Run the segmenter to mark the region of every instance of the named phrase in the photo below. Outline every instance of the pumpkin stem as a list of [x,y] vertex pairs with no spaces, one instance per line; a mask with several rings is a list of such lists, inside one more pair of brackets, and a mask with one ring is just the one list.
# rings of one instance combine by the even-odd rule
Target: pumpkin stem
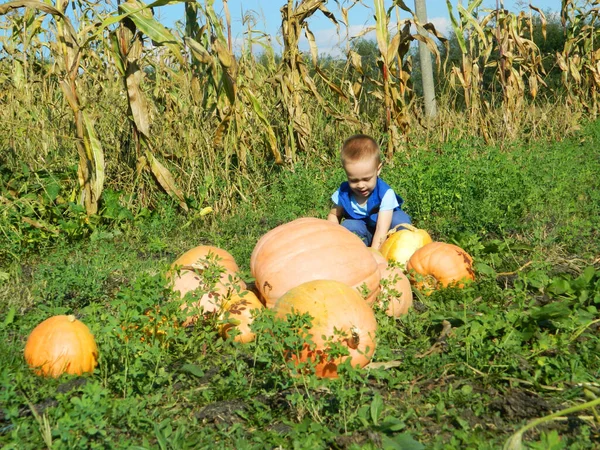
[[359,331],[356,327],[352,327],[350,330],[351,335],[349,339],[348,337],[346,340],[348,347],[354,350],[358,349],[357,348],[360,343],[360,337],[358,331]]
[[406,223],[401,223],[396,226],[388,231],[387,236],[389,236],[393,234],[401,227],[414,232],[418,230],[419,229],[410,224]]
[[69,315],[68,314],[67,319],[69,322],[73,322],[76,321],[76,317],[73,315]]

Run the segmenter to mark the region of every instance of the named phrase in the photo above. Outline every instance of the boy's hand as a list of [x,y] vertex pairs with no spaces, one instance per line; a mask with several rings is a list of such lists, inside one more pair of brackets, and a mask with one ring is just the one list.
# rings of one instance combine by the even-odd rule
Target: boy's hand
[[337,206],[333,208],[332,208],[329,213],[326,220],[339,224],[343,215],[343,209],[341,206]]
[[375,231],[372,242],[371,247],[377,250],[381,247],[386,238],[392,222],[393,210],[385,210],[379,212]]

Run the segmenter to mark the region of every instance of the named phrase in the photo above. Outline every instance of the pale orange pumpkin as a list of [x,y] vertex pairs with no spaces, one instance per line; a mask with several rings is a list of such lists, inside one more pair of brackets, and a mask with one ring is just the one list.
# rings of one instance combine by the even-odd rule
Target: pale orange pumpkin
[[455,245],[441,242],[433,242],[418,249],[410,258],[407,265],[407,270],[412,271],[418,275],[410,278],[418,288],[430,294],[432,290],[442,287],[453,286],[463,288],[466,283],[475,279],[475,275],[472,266],[473,261],[472,257],[459,247]]
[[388,262],[386,258],[382,255],[380,251],[372,247],[368,247],[378,265],[381,274],[383,274],[383,272],[388,266]]
[[233,256],[225,250],[218,247],[207,245],[200,245],[189,250],[177,258],[175,262],[172,264],[172,268],[177,268],[198,269],[202,270],[206,268],[207,261],[215,261],[217,264],[234,273],[238,272],[239,268]]
[[227,300],[223,306],[223,311],[219,318],[223,322],[219,327],[219,333],[225,339],[229,338],[229,333],[235,327],[239,332],[234,339],[236,342],[245,343],[252,342],[255,338],[255,333],[249,328],[253,320],[252,314],[265,307],[252,291],[244,291],[242,292],[233,294],[229,300]]
[[[189,315],[182,325],[187,326],[192,325],[198,319],[201,314],[209,313],[213,313],[221,310],[226,299],[233,294],[246,288],[245,282],[234,273],[227,270],[220,274],[219,280],[211,290],[190,303],[185,302],[180,305],[180,309]],[[195,270],[189,270],[185,269],[180,271],[173,276],[172,283],[173,281],[172,289],[180,294],[182,300],[187,293],[199,289],[206,290],[210,288],[204,282],[202,274]]]
[[399,267],[388,266],[382,273],[382,281],[387,279],[387,286],[382,287],[379,297],[379,305],[387,303],[386,314],[392,317],[399,317],[407,313],[413,303],[413,296],[410,281],[404,273]]
[[379,291],[380,275],[378,265],[371,253],[359,237],[338,224],[326,220],[314,218],[301,218],[277,227],[265,234],[257,243],[251,255],[250,268],[257,287],[266,306],[272,308],[278,298],[294,287],[308,281],[323,279],[328,279],[340,281],[362,292],[362,286],[366,284],[367,292],[366,299],[369,304],[373,303]]
[[401,227],[405,228],[397,231],[391,231],[382,245],[380,249],[381,254],[389,261],[395,261],[401,264],[406,265],[409,259],[416,250],[433,241],[426,230],[419,229],[409,224],[399,224],[396,228]]
[[25,359],[28,365],[33,368],[36,374],[55,378],[64,373],[78,375],[89,372],[93,372],[98,362],[98,350],[93,336],[88,327],[72,315],[58,315],[46,319],[34,328],[27,340],[24,352]]
[[[334,378],[338,376],[337,366],[349,358],[351,366],[361,368],[369,362],[376,348],[376,335],[377,325],[373,310],[354,289],[341,282],[332,280],[313,280],[295,287],[280,297],[274,305],[275,317],[285,319],[288,314],[295,313],[299,314],[308,313],[313,319],[311,328],[309,332],[310,338],[315,344],[314,348],[306,348],[301,351],[299,356],[292,355],[292,360],[299,362],[309,360],[315,362],[315,370],[318,377]],[[350,355],[334,358],[329,356],[327,339],[347,347]]]
[[225,298],[235,292],[246,289],[246,284],[238,275],[239,268],[233,256],[225,250],[218,247],[207,245],[202,245],[189,250],[179,257],[172,265],[172,269],[167,275],[172,283],[172,289],[180,294],[182,299],[188,292],[201,288],[208,289],[204,284],[202,273],[209,265],[214,264],[220,267],[224,270],[214,288],[189,304],[183,302],[179,308],[189,313],[189,317],[184,321],[183,326],[188,326],[194,323],[198,318],[200,313],[212,313],[220,310]]

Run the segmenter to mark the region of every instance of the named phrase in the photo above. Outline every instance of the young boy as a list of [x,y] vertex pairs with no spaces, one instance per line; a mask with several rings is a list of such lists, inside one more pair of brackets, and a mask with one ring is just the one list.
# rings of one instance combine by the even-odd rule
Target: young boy
[[379,147],[375,140],[366,135],[358,134],[347,139],[344,143],[341,150],[341,162],[347,176],[347,181],[342,183],[338,189],[331,197],[335,206],[329,213],[327,219],[343,226],[360,237],[366,245],[378,249],[384,241],[390,229],[402,223],[411,223],[410,217],[400,209],[404,200],[396,194],[391,187],[381,180],[379,176],[382,166]]

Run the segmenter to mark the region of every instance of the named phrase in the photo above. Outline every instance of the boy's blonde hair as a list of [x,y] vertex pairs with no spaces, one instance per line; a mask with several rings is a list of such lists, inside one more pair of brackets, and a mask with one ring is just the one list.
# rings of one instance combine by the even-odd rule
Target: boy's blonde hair
[[374,159],[378,166],[381,162],[380,150],[376,141],[370,136],[363,134],[357,134],[346,139],[342,146],[340,157],[343,166],[348,162],[353,162],[368,159]]

